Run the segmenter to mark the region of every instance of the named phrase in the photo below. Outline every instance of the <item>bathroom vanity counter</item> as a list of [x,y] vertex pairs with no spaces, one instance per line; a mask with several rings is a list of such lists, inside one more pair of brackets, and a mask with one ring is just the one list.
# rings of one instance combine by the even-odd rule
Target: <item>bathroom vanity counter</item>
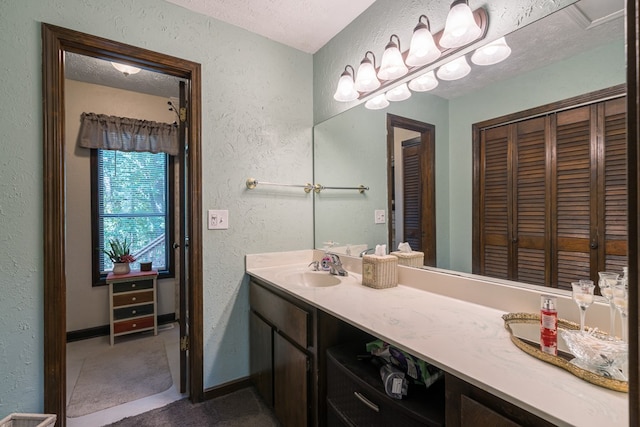
[[[363,286],[352,280],[339,285],[326,287],[308,287],[281,280],[285,272],[304,270],[317,254],[312,251],[297,251],[288,253],[247,255],[246,270],[248,274],[299,300],[363,330],[439,367],[448,373],[557,425],[590,426],[628,426],[628,395],[590,384],[561,369],[527,355],[512,344],[501,317],[506,311],[427,290],[429,281],[437,281],[439,276],[426,270],[410,269],[399,275],[401,285],[387,289],[374,289]],[[346,269],[352,271],[345,260]]]

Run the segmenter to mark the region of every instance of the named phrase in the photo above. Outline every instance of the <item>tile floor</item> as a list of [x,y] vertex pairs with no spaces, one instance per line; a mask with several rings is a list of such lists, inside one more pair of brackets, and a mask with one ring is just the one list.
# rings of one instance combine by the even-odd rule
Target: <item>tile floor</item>
[[[179,393],[179,327],[177,323],[159,326],[158,335],[164,339],[167,352],[167,356],[174,384],[167,390],[161,393],[83,416],[74,418],[67,418],[67,427],[95,427],[107,425],[124,418],[146,412],[166,405],[187,396]],[[76,381],[79,375],[83,360],[89,354],[109,347],[109,337],[105,336],[79,341],[67,343],[67,402],[70,398]],[[128,342],[148,335],[148,333],[141,333],[117,337],[115,345],[124,345]]]

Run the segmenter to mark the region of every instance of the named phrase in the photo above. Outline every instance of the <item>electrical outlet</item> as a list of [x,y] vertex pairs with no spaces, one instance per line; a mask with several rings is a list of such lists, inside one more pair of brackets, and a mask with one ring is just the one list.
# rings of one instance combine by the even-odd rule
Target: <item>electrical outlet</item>
[[229,229],[228,218],[228,210],[208,210],[208,229],[212,230],[221,229]]
[[375,210],[374,213],[374,220],[375,224],[382,224],[386,223],[386,217],[385,210]]

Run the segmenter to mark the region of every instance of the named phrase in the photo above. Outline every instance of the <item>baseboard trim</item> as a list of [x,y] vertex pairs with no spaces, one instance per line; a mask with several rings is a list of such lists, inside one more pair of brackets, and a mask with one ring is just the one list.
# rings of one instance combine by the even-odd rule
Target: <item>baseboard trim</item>
[[208,400],[223,396],[242,389],[252,386],[253,384],[250,377],[244,377],[220,385],[205,389],[204,394],[204,400]]
[[[109,325],[104,325],[102,326],[94,327],[80,330],[72,331],[66,333],[66,342],[71,342],[83,340],[103,336],[108,336],[110,333],[110,329]],[[175,313],[167,313],[169,314],[158,315],[158,325],[164,325],[162,324],[172,323],[176,321]]]

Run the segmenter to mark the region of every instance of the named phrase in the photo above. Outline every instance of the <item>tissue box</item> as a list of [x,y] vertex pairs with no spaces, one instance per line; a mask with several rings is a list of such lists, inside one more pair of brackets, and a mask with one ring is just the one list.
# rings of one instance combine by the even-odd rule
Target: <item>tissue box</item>
[[411,267],[417,267],[419,268],[424,266],[424,253],[418,251],[406,252],[395,251],[390,254],[398,258],[398,264],[401,265]]
[[376,255],[364,255],[362,261],[362,284],[371,288],[380,289],[388,288],[397,286],[397,271],[398,257],[391,255],[378,256]]

